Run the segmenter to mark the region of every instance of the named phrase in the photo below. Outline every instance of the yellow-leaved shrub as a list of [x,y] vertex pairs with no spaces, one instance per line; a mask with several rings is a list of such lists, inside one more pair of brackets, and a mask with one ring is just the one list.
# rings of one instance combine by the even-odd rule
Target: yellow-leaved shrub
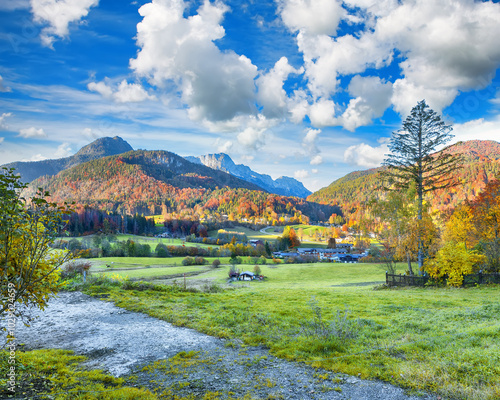
[[466,246],[464,242],[447,242],[437,253],[433,259],[427,260],[424,266],[424,270],[433,278],[439,280],[447,277],[447,285],[458,287],[462,285],[463,281],[463,276],[474,273],[479,265],[485,261],[485,257],[474,250],[467,250]]

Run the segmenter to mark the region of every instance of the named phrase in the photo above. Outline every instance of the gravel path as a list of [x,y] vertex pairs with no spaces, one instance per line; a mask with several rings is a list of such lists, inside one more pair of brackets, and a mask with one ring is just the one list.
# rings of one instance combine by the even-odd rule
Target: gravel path
[[[78,292],[64,292],[50,301],[49,305],[32,324],[30,329],[19,323],[16,330],[16,343],[24,343],[26,349],[53,348],[68,349],[88,357],[87,366],[106,370],[115,376],[137,375],[139,384],[150,387],[176,388],[178,395],[202,394],[208,391],[233,392],[232,396],[242,396],[248,393],[257,399],[278,398],[295,400],[318,399],[384,400],[436,400],[434,396],[408,396],[402,389],[382,382],[361,380],[355,377],[315,369],[300,363],[290,362],[273,357],[264,348],[233,346],[234,342],[229,342],[205,335],[190,329],[176,327],[168,323],[140,313],[131,312],[117,307],[112,303],[96,299]],[[196,357],[174,367],[167,360],[182,351],[187,352],[194,351],[199,352]],[[148,368],[144,372],[143,367],[159,360],[163,360],[156,364],[156,369]],[[0,333],[0,338],[5,344],[5,333]]]

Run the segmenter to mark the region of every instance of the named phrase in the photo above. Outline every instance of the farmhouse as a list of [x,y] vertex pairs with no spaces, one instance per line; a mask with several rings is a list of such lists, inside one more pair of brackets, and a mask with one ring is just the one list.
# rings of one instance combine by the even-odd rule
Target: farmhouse
[[247,281],[255,279],[255,277],[254,273],[247,271],[240,273],[238,279],[241,280]]
[[295,252],[291,252],[277,251],[278,252],[273,252],[273,256],[278,258],[295,257],[299,256],[299,253]]

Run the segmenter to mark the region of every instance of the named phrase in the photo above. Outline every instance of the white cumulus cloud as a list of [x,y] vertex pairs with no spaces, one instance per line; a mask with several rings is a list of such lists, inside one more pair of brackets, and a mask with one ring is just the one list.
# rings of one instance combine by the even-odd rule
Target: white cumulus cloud
[[90,82],[87,86],[89,90],[100,93],[104,98],[120,103],[140,102],[146,100],[151,100],[155,99],[155,96],[149,94],[140,84],[134,83],[129,83],[125,80],[122,80],[120,84],[115,88],[110,84],[103,81],[99,82]]
[[348,147],[344,153],[344,161],[350,164],[355,165],[362,167],[369,168],[379,167],[385,158],[385,155],[389,152],[387,144],[383,144],[377,147],[373,147],[365,143],[361,143],[361,144]]
[[82,18],[87,16],[91,7],[98,5],[99,0],[31,0],[31,10],[34,17],[34,21],[43,24],[48,24],[48,26],[43,28],[41,32],[41,40],[44,45],[52,48],[53,43],[57,37],[62,38],[66,38],[69,34],[69,24],[80,21]]
[[58,158],[62,158],[70,156],[72,154],[72,150],[70,146],[70,144],[65,142],[66,143],[63,143],[59,146],[54,154],[55,157]]
[[215,140],[215,145],[217,149],[217,152],[222,153],[226,153],[230,151],[233,146],[233,142],[229,140],[225,140],[225,141],[219,138]]
[[257,100],[263,107],[263,113],[268,117],[274,118],[286,116],[287,108],[287,100],[288,100],[286,92],[283,88],[284,83],[290,74],[299,74],[303,72],[303,69],[297,70],[290,65],[286,57],[282,57],[276,63],[273,69],[266,74],[262,74],[257,80],[256,82],[258,89]]
[[296,170],[294,173],[294,178],[297,179],[303,179],[308,177],[309,176],[309,172],[307,170],[303,169],[299,170]]
[[317,155],[313,157],[310,162],[311,165],[319,165],[323,163],[323,159],[321,155]]
[[[303,57],[304,77],[307,82],[307,88],[292,95],[289,105],[290,118],[291,122],[301,122],[307,114],[315,127],[340,125],[352,131],[361,126],[369,124],[391,106],[404,117],[419,100],[425,99],[432,108],[439,112],[452,103],[460,92],[482,89],[490,85],[496,71],[500,66],[500,49],[496,39],[500,34],[500,5],[491,1],[449,0],[442,2],[431,0],[383,0],[375,2],[371,0],[343,0],[343,8],[340,1],[330,1],[328,5],[321,1],[305,0],[278,0],[281,21],[295,33],[297,46]],[[350,100],[346,110],[342,116],[335,116],[335,110],[340,109],[335,100],[342,78],[365,73],[369,69],[377,70],[393,63],[396,53],[401,75],[387,77],[388,81],[376,81],[374,77],[354,77],[349,88]],[[336,35],[340,22],[353,25],[352,32]],[[336,8],[334,16],[330,11]]]
[[19,136],[25,138],[43,138],[47,137],[47,136],[43,129],[41,128],[38,129],[34,127],[29,127],[31,128],[25,128],[20,130],[19,132]]
[[281,17],[286,26],[292,31],[296,31],[303,30],[314,34],[335,35],[337,31],[338,25],[346,13],[342,6],[342,1],[334,0],[281,0],[278,2],[280,10]]
[[388,82],[383,82],[379,77],[362,77],[356,74],[352,79],[348,87],[349,94],[354,97],[350,101],[346,110],[341,117],[341,123],[344,128],[350,131],[354,131],[358,127],[367,125],[371,123],[372,119],[382,116],[385,110],[391,105],[392,89],[392,84]]
[[130,60],[130,66],[140,76],[147,77],[153,85],[160,87],[173,85],[181,92],[182,100],[189,108],[189,116],[195,120],[223,121],[232,119],[241,114],[255,114],[255,102],[256,90],[254,80],[258,73],[257,68],[248,58],[229,50],[222,52],[213,42],[224,37],[225,31],[221,24],[224,14],[228,11],[228,7],[219,1],[213,3],[206,1],[198,10],[197,14],[185,18],[183,14],[186,4],[180,0],[154,0],[138,9],[143,20],[137,25],[137,44],[140,48],[136,58]]
[[500,117],[497,116],[496,118],[489,120],[483,118],[472,120],[462,124],[454,124],[452,134],[455,135],[453,142],[469,140],[473,139],[480,140],[489,140],[500,141]]

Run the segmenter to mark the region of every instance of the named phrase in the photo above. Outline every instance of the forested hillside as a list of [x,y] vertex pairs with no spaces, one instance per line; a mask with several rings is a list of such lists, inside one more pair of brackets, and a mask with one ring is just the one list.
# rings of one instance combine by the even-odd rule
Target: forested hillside
[[305,222],[312,220],[327,220],[332,213],[340,214],[339,208],[328,205],[321,205],[309,202],[303,199],[270,194],[256,186],[226,173],[203,166],[191,163],[179,156],[165,151],[135,151],[91,161],[61,172],[57,176],[40,178],[31,184],[28,190],[32,194],[36,187],[42,187],[50,192],[54,202],[74,201],[77,207],[84,206],[110,213],[156,215],[161,214],[169,218],[210,220],[232,219],[266,223]]
[[[450,189],[435,191],[428,200],[433,210],[445,211],[454,207],[466,199],[471,200],[481,192],[489,181],[496,175],[500,174],[500,143],[493,141],[487,141],[473,140],[452,145],[442,151],[463,155],[463,166],[455,173],[461,184]],[[327,187],[315,192],[306,199],[324,204],[339,205],[346,214],[353,214],[364,204],[379,193],[376,189],[381,185],[376,175],[383,167],[353,172],[335,181]]]

